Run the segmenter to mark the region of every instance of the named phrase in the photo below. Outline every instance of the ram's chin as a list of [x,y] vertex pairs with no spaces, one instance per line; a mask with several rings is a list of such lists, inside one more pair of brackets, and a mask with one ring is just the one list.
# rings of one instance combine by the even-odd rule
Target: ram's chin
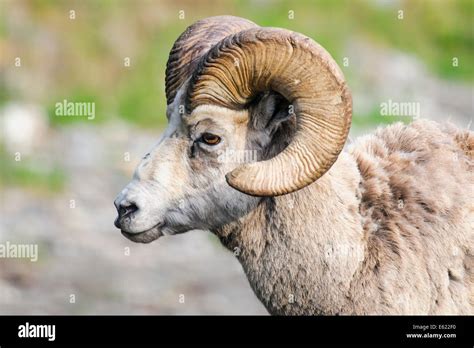
[[164,235],[163,232],[162,226],[155,226],[149,230],[139,233],[132,233],[121,230],[122,234],[128,239],[134,242],[139,243],[150,243],[154,241],[160,237]]

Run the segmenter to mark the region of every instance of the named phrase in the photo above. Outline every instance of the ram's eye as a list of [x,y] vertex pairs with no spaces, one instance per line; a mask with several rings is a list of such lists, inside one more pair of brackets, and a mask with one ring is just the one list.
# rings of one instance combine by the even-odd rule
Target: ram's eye
[[218,136],[210,133],[203,133],[201,137],[201,141],[206,144],[209,145],[217,145],[221,140],[222,139]]

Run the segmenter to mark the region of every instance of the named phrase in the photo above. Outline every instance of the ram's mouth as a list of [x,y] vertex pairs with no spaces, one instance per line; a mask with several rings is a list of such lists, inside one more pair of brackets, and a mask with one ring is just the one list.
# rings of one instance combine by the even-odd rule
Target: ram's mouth
[[145,231],[137,233],[132,233],[122,230],[121,231],[122,235],[123,235],[128,239],[134,242],[139,243],[149,243],[155,240],[164,235],[162,231],[164,226],[164,222],[159,223],[153,227]]

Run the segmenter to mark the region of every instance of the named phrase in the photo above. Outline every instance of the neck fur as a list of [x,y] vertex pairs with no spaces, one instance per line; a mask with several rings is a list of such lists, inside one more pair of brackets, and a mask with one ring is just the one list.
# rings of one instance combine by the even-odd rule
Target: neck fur
[[364,260],[365,242],[361,218],[359,214],[360,196],[359,191],[360,175],[354,160],[343,152],[331,169],[315,183],[294,193],[277,197],[263,198],[256,208],[238,220],[224,226],[216,233],[226,247],[233,251],[240,261],[252,287],[258,297],[272,314],[336,314],[347,310],[351,281],[360,264]]

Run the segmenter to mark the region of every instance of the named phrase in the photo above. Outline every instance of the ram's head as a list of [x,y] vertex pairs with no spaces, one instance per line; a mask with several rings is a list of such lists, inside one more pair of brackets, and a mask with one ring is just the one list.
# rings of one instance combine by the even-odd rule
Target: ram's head
[[132,180],[114,201],[119,214],[115,224],[127,238],[137,242],[150,242],[162,235],[179,233],[194,229],[215,230],[247,213],[257,205],[261,197],[282,195],[301,189],[319,178],[331,167],[343,147],[350,127],[351,111],[351,97],[341,72],[329,54],[310,38],[284,29],[262,28],[247,20],[228,16],[203,19],[189,27],[176,41],[171,51],[166,70],[166,86],[168,127],[150,153],[146,154],[136,170]]

